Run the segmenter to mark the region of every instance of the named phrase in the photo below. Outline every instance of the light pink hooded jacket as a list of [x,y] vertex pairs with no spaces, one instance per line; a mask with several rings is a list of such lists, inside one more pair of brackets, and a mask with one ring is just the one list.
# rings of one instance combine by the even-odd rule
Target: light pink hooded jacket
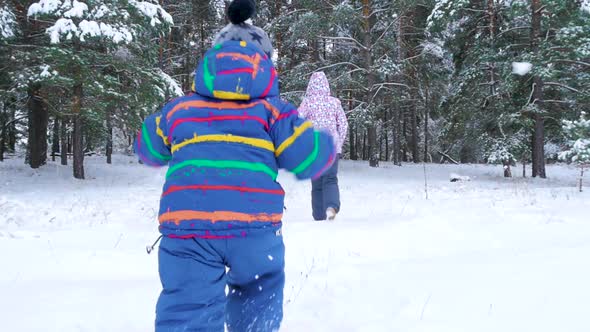
[[338,153],[342,153],[342,147],[347,136],[348,124],[347,119],[339,99],[332,97],[329,84],[326,76],[324,72],[317,72],[312,75],[304,98],[298,110],[301,116],[313,122],[315,127],[328,131],[332,136]]

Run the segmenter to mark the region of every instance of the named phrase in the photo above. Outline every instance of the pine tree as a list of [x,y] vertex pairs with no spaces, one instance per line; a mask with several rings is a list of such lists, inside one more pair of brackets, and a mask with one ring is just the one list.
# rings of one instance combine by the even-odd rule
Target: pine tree
[[[445,124],[443,141],[448,142],[452,154],[458,154],[463,162],[468,161],[476,162],[489,157],[489,139],[497,146],[501,142],[508,144],[502,150],[513,151],[513,137],[528,137],[529,148],[516,150],[532,152],[533,176],[545,177],[545,155],[543,149],[547,135],[555,141],[561,130],[554,120],[566,118],[588,105],[587,89],[588,85],[588,64],[583,60],[588,57],[587,44],[590,34],[587,14],[580,10],[579,4],[571,1],[551,1],[533,2],[488,0],[484,2],[468,1],[439,1],[429,20],[433,35],[442,39],[445,45],[454,55],[454,71],[450,93],[443,106]],[[519,157],[524,161],[529,158]]]
[[12,8],[6,4],[2,4],[0,7],[0,89],[0,161],[4,161],[4,155],[8,142],[8,129],[12,120],[9,105],[9,99],[10,79],[7,74],[10,55],[6,46],[16,35],[17,24],[15,15]]
[[572,121],[566,120],[563,121],[563,130],[567,140],[568,149],[564,151],[560,154],[560,159],[579,164],[590,164],[590,119],[585,112],[581,112],[580,119]]
[[563,160],[570,162],[576,163],[580,168],[579,190],[582,191],[582,181],[584,173],[584,170],[590,166],[590,121],[585,112],[581,112],[580,119],[572,121],[564,120],[563,123],[563,130],[567,140],[568,149],[562,152],[559,157]]
[[[51,24],[45,30],[50,39],[51,44],[41,50],[44,65],[51,67],[61,81],[67,82],[66,92],[70,97],[70,117],[73,127],[73,170],[75,178],[84,179],[84,136],[88,137],[86,147],[91,145],[89,141],[90,136],[84,135],[84,125],[100,122],[106,107],[115,108],[117,101],[125,100],[139,102],[136,108],[145,111],[146,103],[152,107],[157,106],[154,99],[165,99],[165,93],[156,94],[158,79],[163,87],[167,83],[159,71],[150,66],[149,57],[154,55],[154,47],[149,48],[151,38],[164,34],[173,22],[171,16],[157,4],[146,1],[124,0],[102,0],[85,3],[75,0],[42,0],[31,5],[28,9],[28,16]],[[126,83],[135,87],[134,92],[120,93]],[[87,106],[90,101],[94,107]]]

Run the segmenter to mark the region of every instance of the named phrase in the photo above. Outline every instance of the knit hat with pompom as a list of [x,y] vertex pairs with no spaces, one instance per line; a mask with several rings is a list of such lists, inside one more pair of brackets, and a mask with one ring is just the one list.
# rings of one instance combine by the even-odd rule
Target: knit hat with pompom
[[227,17],[231,23],[226,26],[219,32],[214,40],[213,45],[217,45],[230,40],[239,41],[244,41],[257,47],[265,53],[270,58],[272,59],[273,47],[269,37],[262,29],[253,25],[246,23],[246,21],[254,16],[256,12],[256,5],[254,0],[233,0],[227,8]]

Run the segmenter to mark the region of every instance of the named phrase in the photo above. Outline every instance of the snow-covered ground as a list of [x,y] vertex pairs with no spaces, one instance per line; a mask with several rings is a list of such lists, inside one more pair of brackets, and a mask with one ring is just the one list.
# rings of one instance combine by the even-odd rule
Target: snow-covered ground
[[[295,182],[290,175],[282,174],[280,179],[288,194],[284,231],[287,250],[287,284],[285,290],[285,318],[282,331],[437,331],[503,331],[590,331],[590,190],[580,194],[575,187],[578,171],[565,166],[548,166],[549,180],[513,178],[504,180],[501,167],[474,165],[428,165],[429,199],[425,200],[423,168],[416,165],[390,166],[370,170],[364,163],[342,162],[340,175],[343,209],[335,223],[319,223],[311,220],[309,182]],[[157,272],[157,256],[145,254],[145,245],[157,239],[156,214],[164,170],[145,169],[131,158],[118,156],[110,167],[97,158],[87,159],[87,181],[72,180],[70,168],[50,164],[39,170],[27,169],[21,160],[8,160],[0,165],[0,313],[3,331],[78,331],[141,332],[153,330],[154,307],[160,288]],[[450,173],[471,177],[469,182],[449,182]]]

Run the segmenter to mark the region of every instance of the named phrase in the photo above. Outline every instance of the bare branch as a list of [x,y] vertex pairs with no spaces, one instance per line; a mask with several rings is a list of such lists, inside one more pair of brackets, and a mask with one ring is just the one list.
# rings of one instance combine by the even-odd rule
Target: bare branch
[[355,72],[360,71],[366,71],[366,69],[362,68],[358,68],[351,70],[340,75],[333,80],[337,81],[341,78],[346,75],[349,75]]
[[576,93],[584,94],[586,93],[581,92],[581,91],[567,85],[555,82],[546,82],[543,84],[553,86],[558,86]]
[[396,19],[395,18],[392,22],[384,31],[377,39],[370,48],[372,49],[375,45],[379,43],[380,40],[384,38],[384,37],[393,25],[397,23],[398,20]]
[[463,10],[473,12],[480,13],[484,13],[488,12],[486,10],[482,10],[470,8],[462,8],[459,10]]
[[404,87],[408,89],[411,89],[411,87],[407,85],[402,83],[390,82],[386,82],[384,83],[375,84],[374,83],[373,88],[380,86],[378,87],[387,86],[397,86]]
[[573,102],[569,101],[555,100],[543,100],[543,102],[548,103],[557,103],[570,104]]
[[388,5],[387,7],[379,9],[374,10],[369,16],[369,18],[370,18],[375,15],[380,13],[383,12],[387,11],[391,9]]
[[447,154],[439,150],[436,151],[443,156],[443,159],[440,161],[444,161],[444,158],[448,159],[448,160],[457,165],[459,164],[459,163]]
[[585,66],[590,67],[590,63],[585,62],[581,61],[571,60],[563,59],[559,59],[552,62],[559,62],[575,64]]
[[508,48],[517,47],[528,47],[531,45],[528,43],[519,43],[515,44],[511,44],[505,47],[508,49]]
[[320,38],[332,40],[344,40],[349,41],[354,43],[362,49],[365,50],[369,49],[368,48],[357,40],[351,37],[339,37],[321,36],[317,36]]
[[[322,67],[316,69],[314,72],[319,71],[337,66],[344,65],[352,66],[353,67],[358,70],[365,71],[367,70],[364,68],[362,68],[355,64],[351,62],[339,62],[341,63],[337,63]],[[311,73],[309,73],[305,76],[312,74],[313,72]]]
[[506,33],[517,30],[526,29],[530,29],[530,27],[513,27],[515,28],[511,28],[507,30],[501,32],[496,36],[499,37]]
[[537,14],[544,10],[547,6],[548,5],[544,5],[542,6],[537,10],[534,12]]

